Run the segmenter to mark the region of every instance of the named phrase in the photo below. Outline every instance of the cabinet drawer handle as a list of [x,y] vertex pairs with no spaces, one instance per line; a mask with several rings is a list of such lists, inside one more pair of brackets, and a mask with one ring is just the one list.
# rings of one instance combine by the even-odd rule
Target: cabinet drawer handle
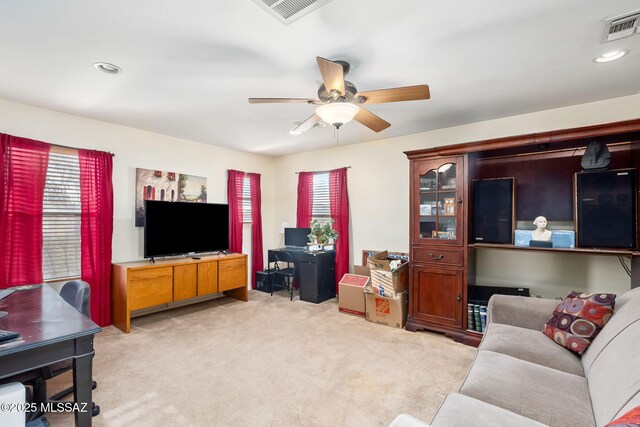
[[440,260],[444,258],[444,254],[441,254],[436,256],[431,253],[429,253],[429,257],[433,260]]
[[456,299],[458,303],[459,302],[462,300],[462,299],[460,295],[458,295]]

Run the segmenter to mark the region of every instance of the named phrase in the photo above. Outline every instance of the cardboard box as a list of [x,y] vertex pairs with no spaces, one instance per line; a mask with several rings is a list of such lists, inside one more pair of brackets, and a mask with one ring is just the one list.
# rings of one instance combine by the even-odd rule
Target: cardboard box
[[392,271],[390,265],[393,260],[388,258],[388,252],[384,251],[368,257],[368,264],[371,271],[371,285],[367,290],[382,296],[394,297],[407,289],[408,277],[408,269],[409,263],[405,261],[396,269]]
[[389,258],[388,251],[383,251],[372,255],[368,257],[368,267],[372,270],[378,270],[391,271],[390,265],[392,261],[400,260],[402,263],[401,267],[394,271],[394,273],[397,272],[404,267],[408,267],[407,261],[396,258]]
[[408,263],[404,266],[400,267],[401,271],[396,274],[393,272],[381,270],[371,270],[371,285],[366,289],[380,296],[394,297],[398,294],[405,291],[407,288],[407,277]]
[[407,317],[407,309],[406,292],[402,292],[392,298],[379,296],[369,292],[365,292],[366,308],[366,320],[376,323],[397,328],[402,328],[405,326]]
[[370,270],[368,266],[362,266],[354,265],[354,274],[359,275],[366,276],[370,277]]
[[339,311],[341,312],[363,317],[365,316],[365,302],[364,291],[365,287],[371,279],[367,276],[352,274],[345,274],[339,282]]

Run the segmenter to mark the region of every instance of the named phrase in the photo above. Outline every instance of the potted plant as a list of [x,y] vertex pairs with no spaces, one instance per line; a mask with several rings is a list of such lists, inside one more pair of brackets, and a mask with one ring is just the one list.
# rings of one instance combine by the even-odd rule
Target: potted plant
[[331,219],[323,224],[317,220],[312,220],[310,225],[311,229],[311,232],[308,236],[309,242],[314,243],[320,245],[325,245],[333,243],[338,237],[337,231],[333,229],[333,225],[334,221]]

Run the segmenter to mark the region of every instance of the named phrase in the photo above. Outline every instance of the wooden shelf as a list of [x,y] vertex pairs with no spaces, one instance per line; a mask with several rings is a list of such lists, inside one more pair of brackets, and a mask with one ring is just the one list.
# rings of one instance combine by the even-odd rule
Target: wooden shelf
[[[614,256],[627,258],[620,260],[630,277],[631,287],[640,287],[640,223],[636,214],[633,228],[635,247],[629,248],[547,248],[488,243],[477,243],[473,236],[474,209],[478,207],[480,196],[474,201],[474,181],[512,177],[515,181],[518,194],[513,200],[511,220],[532,222],[538,212],[560,225],[565,222],[580,228],[575,201],[577,197],[576,186],[577,174],[582,172],[580,159],[587,145],[595,139],[607,145],[612,153],[609,170],[640,169],[640,118],[623,122],[609,123],[579,128],[559,130],[429,148],[405,152],[409,160],[410,198],[410,249],[412,256],[410,270],[407,330],[414,331],[423,329],[441,332],[465,344],[477,346],[483,338],[483,334],[467,328],[468,285],[477,282],[477,263],[485,262],[481,249],[516,251],[510,254],[522,256],[528,251],[540,253],[555,253],[557,258],[563,258],[565,254]],[[447,177],[432,173],[448,163],[455,164],[455,188],[437,188],[439,184],[454,185]],[[430,228],[440,229],[452,220],[456,229],[454,239],[433,238]],[[444,207],[444,200],[450,198],[446,206],[453,214],[420,215],[420,211],[433,214]],[[638,197],[635,193],[634,212],[639,210]],[[573,275],[572,270],[562,274]],[[430,181],[423,178],[429,173]],[[430,206],[430,210],[425,210],[424,205]]]
[[507,250],[541,251],[550,252],[572,253],[604,255],[631,256],[640,256],[640,252],[630,250],[620,249],[592,248],[544,248],[538,247],[518,246],[507,244],[477,243],[467,245],[470,248],[485,248]]

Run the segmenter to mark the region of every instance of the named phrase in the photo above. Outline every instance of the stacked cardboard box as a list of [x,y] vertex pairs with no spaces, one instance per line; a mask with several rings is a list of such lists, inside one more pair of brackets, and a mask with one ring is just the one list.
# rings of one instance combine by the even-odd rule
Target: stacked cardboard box
[[408,277],[408,262],[400,260],[388,259],[388,251],[383,251],[368,257],[368,265],[371,272],[371,291],[376,294],[383,296],[393,297],[405,291],[407,287]]
[[408,262],[401,262],[397,267],[392,269],[392,265],[396,266],[388,256],[388,252],[384,251],[369,257],[368,266],[371,272],[371,285],[365,289],[366,311],[365,318],[372,322],[402,329],[406,323],[407,313],[407,298]]
[[345,274],[339,283],[339,311],[341,312],[363,317],[365,317],[365,302],[364,289],[369,283],[370,279],[367,275],[349,274]]
[[392,298],[379,296],[369,292],[365,292],[366,308],[366,313],[365,317],[368,321],[397,328],[403,328],[406,323],[407,315],[407,292],[405,291]]

